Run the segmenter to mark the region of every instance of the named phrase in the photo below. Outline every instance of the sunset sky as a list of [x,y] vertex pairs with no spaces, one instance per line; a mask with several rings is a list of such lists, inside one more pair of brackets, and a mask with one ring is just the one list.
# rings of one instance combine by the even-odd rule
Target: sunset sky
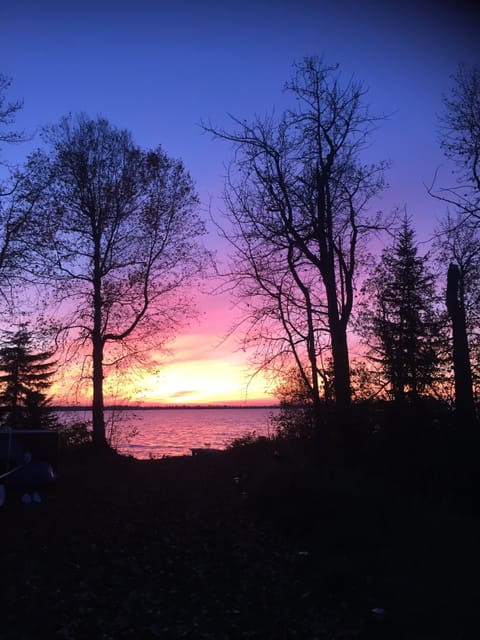
[[[161,144],[168,154],[182,159],[195,181],[204,209],[220,217],[223,179],[231,151],[228,145],[213,141],[200,127],[201,120],[228,127],[228,113],[247,120],[275,109],[279,114],[287,102],[281,89],[292,73],[292,64],[307,55],[323,55],[327,63],[339,63],[345,81],[354,76],[369,88],[367,99],[373,113],[390,116],[381,123],[369,153],[371,160],[390,159],[392,165],[387,177],[390,187],[374,206],[385,211],[404,206],[415,222],[419,239],[427,241],[444,209],[425,192],[438,169],[440,181],[451,184],[452,176],[438,146],[436,117],[459,61],[480,63],[480,13],[461,0],[456,2],[320,0],[258,0],[228,1],[98,0],[94,1],[16,0],[0,5],[0,72],[13,78],[9,98],[24,98],[24,107],[17,119],[18,126],[33,135],[41,126],[58,122],[62,115],[83,111],[93,117],[103,115],[114,125],[131,131],[136,142],[144,148]],[[234,304],[227,298],[203,294],[198,298],[202,316],[180,334],[159,371],[137,382],[130,399],[136,403],[267,402],[271,400],[265,380],[259,376],[248,385],[248,355],[238,349],[238,336],[222,340],[235,318]],[[3,149],[2,159],[19,163],[40,141],[38,135],[30,143]],[[206,243],[222,255],[225,249],[212,229]]]

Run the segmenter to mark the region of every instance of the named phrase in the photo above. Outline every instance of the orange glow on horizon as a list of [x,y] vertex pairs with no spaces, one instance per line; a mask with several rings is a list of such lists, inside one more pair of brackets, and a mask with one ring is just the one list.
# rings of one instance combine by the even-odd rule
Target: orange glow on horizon
[[[194,405],[270,405],[279,403],[271,390],[272,386],[261,373],[252,377],[252,371],[247,362],[245,353],[234,349],[226,342],[218,345],[218,337],[207,332],[181,334],[170,346],[170,356],[159,353],[151,353],[151,366],[142,370],[135,366],[116,375],[106,375],[104,387],[105,405],[159,406]],[[79,386],[80,374],[72,369],[52,387],[53,403],[59,405],[82,405],[91,403],[91,389],[88,381]]]
[[156,375],[146,375],[141,382],[143,388],[135,394],[132,400],[144,404],[176,405],[223,404],[271,404],[276,402],[274,398],[266,393],[267,383],[263,377],[254,378],[250,381],[245,368],[241,363],[226,362],[222,360],[201,360],[188,362],[168,364]]

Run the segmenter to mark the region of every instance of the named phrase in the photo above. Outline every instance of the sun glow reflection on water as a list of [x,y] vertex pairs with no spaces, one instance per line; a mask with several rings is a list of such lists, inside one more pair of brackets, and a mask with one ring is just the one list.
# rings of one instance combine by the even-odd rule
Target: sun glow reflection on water
[[[119,434],[118,449],[121,453],[131,455],[139,459],[147,459],[151,457],[190,455],[192,448],[211,447],[223,450],[229,441],[254,430],[258,435],[266,435],[271,431],[270,416],[278,414],[278,408],[265,407],[245,408],[232,407],[226,408],[173,408],[151,409],[131,409],[116,411],[113,416]],[[62,421],[86,421],[91,419],[91,413],[87,411],[68,411],[63,413]],[[106,423],[112,418],[112,411],[106,411]],[[135,430],[133,437],[127,435]]]

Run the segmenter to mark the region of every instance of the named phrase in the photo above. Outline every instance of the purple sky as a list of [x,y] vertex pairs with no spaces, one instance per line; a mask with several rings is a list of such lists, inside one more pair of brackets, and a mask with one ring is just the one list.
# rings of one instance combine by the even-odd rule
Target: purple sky
[[[429,218],[420,228],[429,229],[430,214],[436,207],[424,193],[423,182],[428,182],[443,159],[437,145],[435,116],[441,108],[441,94],[448,89],[451,74],[459,61],[480,62],[480,14],[461,2],[328,1],[321,0],[217,2],[142,0],[104,0],[72,2],[49,0],[18,0],[2,3],[0,10],[0,71],[13,78],[11,97],[24,97],[25,106],[17,121],[29,131],[43,125],[57,122],[63,114],[82,110],[93,116],[102,115],[118,126],[130,129],[139,145],[152,146],[161,143],[169,154],[182,158],[192,174],[203,198],[217,197],[221,189],[224,162],[228,160],[229,147],[212,141],[198,126],[201,119],[223,124],[228,112],[248,119],[255,113],[263,114],[275,106],[278,112],[286,100],[281,88],[290,75],[292,63],[306,55],[324,55],[327,62],[339,62],[346,79],[353,74],[369,88],[368,99],[375,113],[393,114],[380,127],[371,156],[392,159],[389,180],[392,192],[385,195],[385,206],[406,204],[416,219]],[[4,157],[24,155],[27,146],[3,152]]]
[[[430,183],[437,167],[446,182],[452,178],[438,146],[436,118],[458,62],[480,63],[480,13],[464,2],[410,2],[330,0],[185,1],[167,2],[162,0],[102,1],[11,0],[0,5],[0,72],[13,78],[10,98],[24,98],[24,106],[17,123],[31,133],[43,125],[56,123],[65,113],[83,111],[108,118],[112,124],[131,131],[136,142],[145,147],[161,144],[170,155],[181,158],[193,177],[205,207],[211,199],[214,213],[219,208],[225,163],[230,159],[228,145],[213,141],[198,126],[201,120],[210,120],[217,125],[228,125],[227,112],[248,120],[254,115],[282,109],[286,98],[281,89],[292,73],[292,63],[307,55],[323,55],[328,63],[339,63],[346,80],[353,75],[370,89],[367,98],[375,114],[392,114],[381,124],[369,153],[372,160],[389,158],[393,164],[387,176],[390,187],[376,207],[388,211],[393,207],[406,205],[423,240],[429,237],[443,209],[426,194],[424,183]],[[31,143],[3,150],[3,159],[19,162],[39,138]],[[210,246],[217,244],[212,235]]]

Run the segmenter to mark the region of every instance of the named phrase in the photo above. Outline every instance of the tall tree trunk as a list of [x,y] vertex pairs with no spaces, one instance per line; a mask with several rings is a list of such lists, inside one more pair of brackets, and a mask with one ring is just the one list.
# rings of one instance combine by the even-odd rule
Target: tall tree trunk
[[92,337],[93,381],[92,416],[93,440],[94,445],[100,448],[107,446],[104,413],[103,378],[103,345],[104,345],[102,333],[102,310],[101,279],[98,275],[100,269],[96,268],[94,280],[93,311],[94,311]]
[[455,385],[455,400],[457,420],[461,426],[470,426],[475,418],[475,408],[467,332],[462,281],[459,266],[450,263],[447,278],[447,291],[446,302],[452,325],[453,351],[453,358]]
[[319,253],[320,257],[319,266],[326,293],[329,331],[331,340],[331,347],[334,375],[335,404],[337,423],[343,437],[350,431],[351,395],[349,355],[346,331],[346,316],[339,313],[339,303],[346,314],[346,306],[343,299],[339,299],[337,288],[337,278],[335,264],[336,245],[335,241],[330,189],[328,182],[330,168],[322,171],[317,165],[316,172],[318,232]]
[[349,357],[346,331],[342,322],[338,319],[335,324],[330,324],[331,343],[334,374],[334,385],[337,415],[339,426],[346,436],[350,430],[351,406],[351,387]]
[[103,342],[97,337],[93,342],[93,389],[92,412],[93,441],[95,446],[102,447],[107,445],[104,415],[103,380]]
[[[335,405],[339,426],[343,432],[348,431],[350,425],[351,391],[349,356],[345,321],[339,315],[334,261],[332,257],[324,262],[323,277],[327,297],[328,319],[329,329],[331,340],[331,350],[333,363],[334,377]],[[328,254],[333,257],[333,250]]]

